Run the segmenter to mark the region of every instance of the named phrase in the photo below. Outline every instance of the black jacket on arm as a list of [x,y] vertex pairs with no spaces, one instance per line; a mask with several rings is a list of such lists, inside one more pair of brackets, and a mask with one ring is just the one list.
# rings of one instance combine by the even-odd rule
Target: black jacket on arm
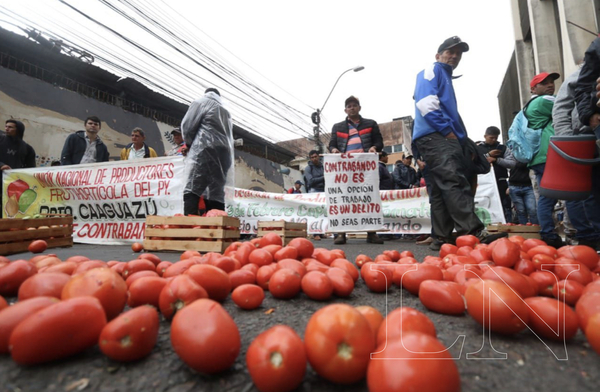
[[21,139],[17,137],[0,134],[0,166],[9,165],[11,169],[30,168],[36,167],[35,150],[31,146]]
[[[360,117],[360,120],[357,126],[357,130],[361,140],[363,149],[366,153],[374,145],[379,153],[383,148],[383,141],[380,130],[377,123],[373,120]],[[331,135],[331,139],[329,145],[329,152],[335,148],[337,148],[342,153],[346,152],[349,136],[349,131],[348,118],[342,122],[334,124]]]
[[600,112],[600,108],[596,107],[596,80],[600,75],[600,38],[596,38],[592,43],[585,53],[584,61],[575,89],[575,99],[580,121],[584,125],[589,125],[590,117],[595,113]]
[[[61,165],[71,165],[80,163],[86,150],[87,146],[85,131],[81,130],[68,136],[65,142],[61,155]],[[98,137],[96,145],[96,162],[105,162],[109,160],[109,154],[106,146]]]
[[304,171],[305,185],[308,192],[323,192],[325,184],[324,177],[324,168],[322,164],[318,166],[309,161],[308,165]]

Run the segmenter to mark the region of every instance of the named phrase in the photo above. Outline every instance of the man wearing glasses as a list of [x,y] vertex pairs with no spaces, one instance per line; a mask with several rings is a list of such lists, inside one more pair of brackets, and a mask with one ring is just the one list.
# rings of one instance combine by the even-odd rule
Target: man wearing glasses
[[157,154],[154,149],[146,145],[145,140],[145,134],[141,128],[137,128],[137,127],[132,130],[131,137],[132,142],[122,149],[120,158],[123,160],[128,160],[157,157]]

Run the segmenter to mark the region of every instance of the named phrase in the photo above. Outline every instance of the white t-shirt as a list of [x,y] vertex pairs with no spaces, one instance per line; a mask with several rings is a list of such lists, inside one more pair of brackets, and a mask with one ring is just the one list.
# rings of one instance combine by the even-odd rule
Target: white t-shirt
[[145,149],[143,145],[140,150],[136,150],[133,144],[129,152],[128,160],[139,159],[144,158],[145,154]]

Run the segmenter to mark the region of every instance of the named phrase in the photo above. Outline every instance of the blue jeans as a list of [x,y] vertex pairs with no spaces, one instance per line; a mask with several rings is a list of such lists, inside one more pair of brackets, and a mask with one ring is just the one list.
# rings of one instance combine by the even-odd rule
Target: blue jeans
[[[543,240],[552,239],[558,237],[555,231],[555,226],[552,214],[557,201],[556,199],[553,199],[540,195],[538,199],[537,211],[539,223],[541,227],[540,234]],[[538,186],[540,185],[545,167],[545,163],[536,165],[530,167],[530,169],[534,171]]]
[[574,237],[580,240],[590,240],[595,241],[600,239],[600,206],[594,196],[590,196],[588,199],[581,201],[567,201],[566,205],[570,220],[577,232]]
[[525,224],[529,222],[533,224],[539,224],[537,212],[536,200],[532,186],[517,186],[509,185],[510,192],[509,195],[516,209],[518,218],[519,224]]

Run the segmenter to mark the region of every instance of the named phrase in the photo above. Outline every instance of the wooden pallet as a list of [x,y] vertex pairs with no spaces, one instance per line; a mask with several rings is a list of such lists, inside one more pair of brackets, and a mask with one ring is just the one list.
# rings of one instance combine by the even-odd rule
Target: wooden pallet
[[279,221],[258,221],[258,236],[259,238],[269,233],[276,233],[282,238],[283,246],[288,245],[290,241],[296,238],[307,238],[307,223],[302,223],[288,222],[281,220]]
[[62,215],[60,216],[50,216],[43,218],[17,219],[0,219],[0,255],[9,255],[28,251],[28,247],[31,242],[38,239],[46,241],[48,248],[67,247],[73,246],[73,216]]
[[527,226],[523,225],[521,226],[515,225],[511,225],[497,224],[495,225],[488,225],[487,228],[488,232],[493,233],[504,232],[508,233],[508,237],[515,236],[521,236],[526,239],[540,239],[541,237],[539,233],[540,229],[540,226]]
[[144,245],[144,249],[157,251],[168,250],[180,251],[191,250],[202,252],[222,252],[233,242],[239,240],[240,236],[239,225],[239,219],[231,217],[195,217],[179,216],[175,217],[159,216],[147,216],[146,221]]

